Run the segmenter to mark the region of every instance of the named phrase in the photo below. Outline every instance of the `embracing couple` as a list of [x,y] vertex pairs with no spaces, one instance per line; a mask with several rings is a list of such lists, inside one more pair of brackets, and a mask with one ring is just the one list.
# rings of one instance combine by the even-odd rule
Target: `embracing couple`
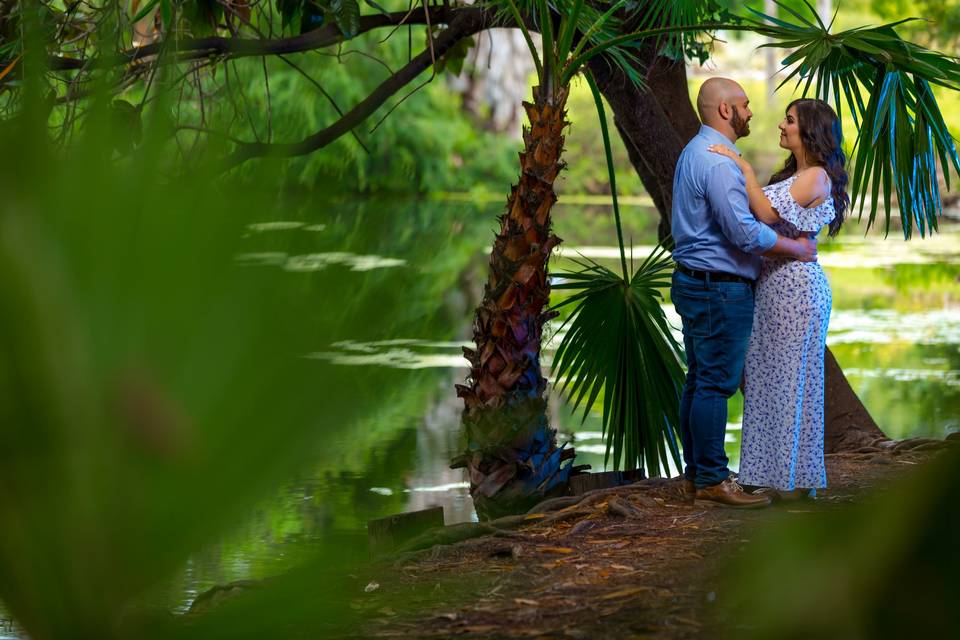
[[[684,463],[683,489],[686,500],[708,500],[743,508],[765,507],[774,499],[810,497],[827,484],[824,460],[824,348],[831,306],[831,289],[817,260],[816,235],[827,224],[831,235],[838,233],[849,201],[840,122],[828,103],[804,98],[791,103],[780,126],[779,146],[790,152],[782,169],[762,188],[751,166],[740,157],[734,142],[749,134],[750,103],[740,84],[726,78],[713,78],[703,83],[696,102],[703,127],[681,153],[674,180],[672,214],[673,256],[677,264],[670,293],[680,316],[688,367],[680,408]],[[731,477],[724,449],[728,400],[742,383],[745,391],[739,478]]]

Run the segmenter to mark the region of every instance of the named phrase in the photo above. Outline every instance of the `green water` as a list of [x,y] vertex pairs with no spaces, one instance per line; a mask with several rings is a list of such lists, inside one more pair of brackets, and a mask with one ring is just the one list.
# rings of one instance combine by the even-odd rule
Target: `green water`
[[[302,355],[319,366],[333,365],[364,373],[347,392],[370,408],[359,418],[319,430],[323,454],[259,504],[218,543],[195,554],[167,590],[152,597],[182,611],[196,594],[215,584],[276,574],[298,563],[316,541],[342,537],[344,544],[364,544],[366,520],[441,504],[447,524],[475,518],[462,471],[448,469],[448,460],[460,449],[459,418],[461,407],[452,387],[467,375],[460,348],[469,344],[471,314],[481,295],[487,252],[501,203],[379,201],[362,203],[303,203],[242,230],[246,250],[236,260],[244,268],[277,270],[303,282],[305,295],[315,295],[309,284],[314,274],[364,273],[357,288],[346,300],[319,300],[315,313],[322,314],[327,303],[356,306],[366,321],[344,328],[339,336],[317,334],[313,351]],[[820,253],[835,294],[828,342],[862,400],[888,436],[943,436],[960,427],[960,225],[946,223],[939,238],[904,242],[897,237],[865,236],[854,224],[837,240],[823,243]],[[610,212],[605,206],[560,206],[555,213],[556,232],[565,239],[554,266],[579,253],[603,260],[615,260]],[[599,415],[573,416],[557,393],[550,396],[551,419],[562,440],[572,440],[578,452],[577,462],[604,468]],[[625,236],[633,241],[636,259],[642,259],[655,239],[656,219],[652,211],[627,206]],[[741,400],[731,401],[727,445],[733,467],[737,466]],[[554,334],[543,359],[548,366],[558,340]],[[0,638],[15,633],[0,619]],[[324,389],[316,389],[316,403],[324,403]],[[664,310],[678,324],[669,302]]]

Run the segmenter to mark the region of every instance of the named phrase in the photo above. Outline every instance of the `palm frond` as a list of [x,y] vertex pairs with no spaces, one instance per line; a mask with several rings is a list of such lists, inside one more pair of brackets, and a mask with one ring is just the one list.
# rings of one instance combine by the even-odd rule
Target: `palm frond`
[[[874,27],[864,27],[831,34],[809,2],[804,0],[812,19],[777,1],[796,21],[769,16],[750,8],[755,17],[748,22],[752,30],[773,40],[765,46],[796,49],[782,61],[784,69],[793,66],[780,86],[796,77],[798,84],[805,82],[803,93],[833,102],[838,114],[849,110],[859,130],[851,157],[851,199],[862,218],[867,196],[871,195],[867,221],[868,229],[876,222],[881,194],[885,205],[885,231],[889,233],[891,222],[891,199],[896,192],[905,239],[910,239],[915,227],[922,237],[936,229],[942,205],[937,177],[938,162],[949,190],[951,169],[960,176],[960,158],[932,91],[932,84],[960,91],[960,60],[903,40],[894,28],[914,18]],[[864,105],[861,89],[871,98]]]
[[624,23],[616,14],[629,4],[628,0],[620,0],[610,3],[609,7],[602,12],[593,6],[585,5],[578,20],[577,29],[583,35],[575,48],[566,59],[568,63],[563,72],[562,81],[568,82],[579,70],[582,65],[575,62],[585,50],[604,45],[607,56],[621,69],[634,84],[641,87],[645,86],[643,74],[639,71],[642,67],[639,58],[633,50],[637,47],[638,41],[630,40],[610,45],[613,40],[624,33]]
[[672,262],[664,247],[658,247],[640,266],[629,281],[593,260],[578,260],[581,270],[561,274],[567,281],[554,285],[553,289],[568,289],[576,292],[553,308],[575,305],[563,326],[567,329],[554,357],[554,379],[561,393],[567,396],[574,412],[582,408],[584,420],[603,392],[602,428],[606,444],[605,462],[612,460],[614,469],[632,469],[644,465],[649,475],[658,475],[667,468],[668,454],[678,467],[679,399],[683,381],[681,349],[673,336],[660,304],[663,298],[661,289],[668,284]]
[[649,0],[648,2],[635,4],[628,18],[635,31],[670,29],[656,37],[656,46],[662,55],[668,55],[678,60],[698,58],[702,64],[709,55],[708,49],[709,43],[702,40],[706,32],[699,27],[705,23],[737,23],[741,18],[730,13],[725,6],[714,0]]

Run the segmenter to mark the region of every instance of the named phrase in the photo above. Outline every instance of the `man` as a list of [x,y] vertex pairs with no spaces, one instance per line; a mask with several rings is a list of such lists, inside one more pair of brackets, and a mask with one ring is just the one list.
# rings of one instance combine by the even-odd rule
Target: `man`
[[672,215],[673,255],[677,265],[670,294],[681,319],[688,369],[681,401],[680,414],[685,466],[684,492],[687,499],[710,500],[734,507],[753,508],[769,506],[770,500],[765,496],[747,494],[730,475],[724,450],[728,399],[739,389],[754,312],[753,287],[761,266],[761,255],[785,256],[804,261],[816,261],[816,243],[805,238],[794,240],[780,236],[754,218],[749,208],[744,176],[733,160],[707,150],[710,144],[722,144],[736,150],[735,141],[749,134],[750,103],[741,85],[725,78],[711,78],[702,85],[696,103],[703,126],[681,153],[674,178]]

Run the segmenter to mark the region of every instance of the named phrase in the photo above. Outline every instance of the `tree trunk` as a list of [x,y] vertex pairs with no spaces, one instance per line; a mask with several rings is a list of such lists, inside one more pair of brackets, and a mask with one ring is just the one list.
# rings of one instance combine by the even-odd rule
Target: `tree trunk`
[[524,150],[520,155],[521,171],[519,181],[512,189],[490,257],[489,276],[474,322],[475,350],[463,349],[472,369],[466,385],[457,385],[458,394],[464,401],[463,421],[467,440],[467,451],[454,460],[453,467],[465,466],[469,473],[471,494],[480,519],[492,519],[508,513],[521,512],[553,493],[566,491],[571,466],[563,462],[574,457],[574,449],[557,449],[555,431],[548,424],[546,396],[547,383],[541,372],[540,359],[542,327],[551,315],[546,311],[550,289],[547,271],[551,251],[561,240],[551,232],[551,209],[557,199],[553,184],[563,165],[561,158],[564,141],[566,88],[552,102],[539,87],[533,88],[534,103],[523,103],[531,126],[524,130]]
[[[647,91],[639,91],[620,70],[597,57],[590,64],[602,93],[613,111],[615,123],[628,151],[631,162],[657,207],[660,217],[658,231],[661,242],[669,234],[673,175],[681,150],[699,130],[699,123],[689,96],[685,64],[658,57],[650,66]],[[832,353],[827,348],[825,359],[825,449],[828,453],[858,448],[886,438],[850,386]]]
[[861,447],[874,445],[879,440],[888,440],[885,434],[881,431],[851,387],[829,347],[825,354],[825,452],[830,453],[857,449]]

